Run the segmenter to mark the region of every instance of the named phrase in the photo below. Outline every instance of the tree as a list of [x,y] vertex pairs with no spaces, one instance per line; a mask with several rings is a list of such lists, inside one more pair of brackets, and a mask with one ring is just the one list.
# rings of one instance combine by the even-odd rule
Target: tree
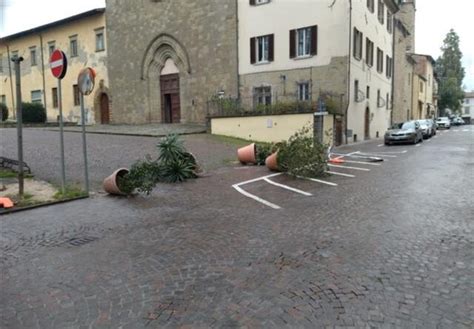
[[465,70],[461,63],[462,55],[459,46],[459,37],[453,29],[451,29],[444,39],[442,47],[441,46],[442,55],[437,59],[435,69],[436,74],[439,81],[439,96],[438,107],[444,112],[445,108],[449,108],[456,112],[460,110],[461,106],[461,102],[464,98],[464,94],[462,84],[465,74]]

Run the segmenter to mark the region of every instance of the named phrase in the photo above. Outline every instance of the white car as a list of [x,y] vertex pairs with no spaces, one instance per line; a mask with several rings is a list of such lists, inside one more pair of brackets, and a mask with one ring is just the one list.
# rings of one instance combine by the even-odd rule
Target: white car
[[436,123],[438,128],[443,128],[450,129],[451,123],[450,125],[450,121],[448,117],[439,117],[438,119],[437,117]]

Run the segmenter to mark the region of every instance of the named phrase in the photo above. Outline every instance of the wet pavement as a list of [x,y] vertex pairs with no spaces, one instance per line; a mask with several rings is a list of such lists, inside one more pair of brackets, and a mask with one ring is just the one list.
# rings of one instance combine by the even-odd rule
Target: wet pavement
[[[306,328],[472,328],[474,324],[474,240],[473,235],[474,129],[470,126],[443,131],[437,137],[418,145],[381,146],[379,141],[339,148],[338,152],[355,156],[373,154],[386,158],[379,166],[356,163],[345,163],[330,170],[356,177],[332,176],[324,179],[338,186],[282,176],[271,177],[276,186],[262,179],[243,186],[247,192],[278,205],[281,209],[274,209],[237,191],[232,185],[269,175],[263,167],[227,167],[211,170],[209,176],[178,185],[159,185],[150,197],[117,198],[105,196],[0,217],[1,235],[0,328],[231,328],[235,327]],[[281,187],[288,186],[311,195],[304,195]],[[364,168],[368,171],[347,168]]]

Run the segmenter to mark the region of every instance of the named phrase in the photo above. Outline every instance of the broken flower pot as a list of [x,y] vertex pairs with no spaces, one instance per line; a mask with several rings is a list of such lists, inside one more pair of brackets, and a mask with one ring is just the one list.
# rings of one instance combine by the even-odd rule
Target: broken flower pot
[[122,178],[127,174],[129,173],[129,170],[125,168],[120,168],[112,173],[111,175],[104,179],[103,184],[103,188],[107,193],[117,195],[127,195],[126,191],[121,190],[119,181]]

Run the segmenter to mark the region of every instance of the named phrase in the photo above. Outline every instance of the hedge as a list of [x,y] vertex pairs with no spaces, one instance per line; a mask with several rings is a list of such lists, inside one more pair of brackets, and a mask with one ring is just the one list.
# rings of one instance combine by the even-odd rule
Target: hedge
[[46,122],[46,111],[42,103],[22,103],[22,119],[24,123],[42,123]]

